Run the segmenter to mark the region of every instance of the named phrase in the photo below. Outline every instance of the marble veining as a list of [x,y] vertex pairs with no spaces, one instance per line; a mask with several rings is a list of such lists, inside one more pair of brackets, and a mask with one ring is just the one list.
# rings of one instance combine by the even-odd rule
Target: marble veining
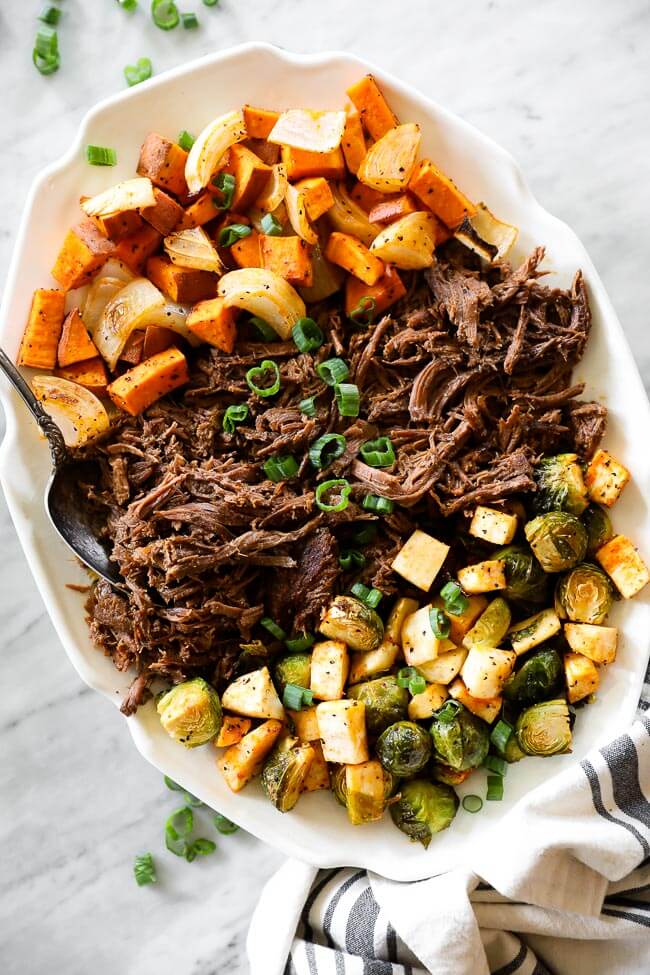
[[[150,22],[146,0],[130,15],[111,2],[64,1],[60,27],[61,71],[47,80],[33,71],[30,58],[39,4],[13,1],[0,9],[0,73],[4,91],[0,106],[0,282],[1,286],[30,182],[38,170],[66,150],[84,113],[99,99],[123,88],[122,66],[150,55],[157,73],[197,56],[247,40],[264,40],[298,51],[345,49],[366,56],[434,97],[491,135],[517,157],[541,203],[574,227],[594,259],[625,328],[646,384],[650,383],[650,347],[646,335],[650,287],[647,221],[650,208],[647,48],[650,41],[650,8],[645,0],[614,4],[601,0],[529,2],[497,0],[460,5],[449,0],[415,0],[399,5],[366,1],[224,0],[212,9],[184,0],[180,9],[195,9],[201,20],[200,30],[163,33]],[[162,824],[177,803],[156,772],[139,756],[117,711],[82,685],[53,634],[3,504],[0,510],[0,817],[3,840],[0,857],[0,967],[4,975],[116,975],[237,975],[248,971],[243,948],[248,919],[262,885],[281,861],[280,855],[246,834],[218,838],[218,853],[189,865],[164,852]],[[157,854],[159,885],[137,889],[130,875],[133,855],[147,849]],[[203,835],[214,836],[207,816]]]

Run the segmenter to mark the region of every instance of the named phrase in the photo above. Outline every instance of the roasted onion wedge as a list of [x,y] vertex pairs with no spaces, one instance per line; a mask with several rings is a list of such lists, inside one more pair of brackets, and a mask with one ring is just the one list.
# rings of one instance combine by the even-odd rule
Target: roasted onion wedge
[[314,111],[299,109],[291,109],[280,115],[268,137],[268,141],[275,144],[281,144],[302,150],[320,153],[328,153],[337,149],[341,142],[346,122],[345,111]]
[[272,166],[272,173],[269,177],[263,193],[259,196],[255,202],[255,207],[264,213],[273,212],[284,200],[288,183],[286,167],[283,164],[279,163]]
[[484,203],[478,203],[476,213],[470,217],[466,217],[454,235],[458,240],[485,260],[489,262],[502,259],[510,252],[516,241],[518,234],[518,228],[497,219],[491,212]]
[[377,235],[377,226],[368,221],[368,215],[350,196],[343,182],[330,184],[334,200],[334,205],[328,209],[326,216],[335,230],[355,236],[368,247]]
[[303,299],[309,304],[323,300],[340,290],[346,275],[341,268],[333,264],[325,258],[318,244],[313,247],[311,255],[313,274],[313,285],[300,287],[299,291]]
[[214,245],[202,227],[196,227],[173,233],[164,239],[164,248],[171,261],[178,266],[194,269],[210,271],[220,274],[224,273],[225,268]]
[[165,297],[147,278],[137,278],[120,289],[106,305],[97,326],[93,332],[93,339],[100,353],[112,371],[115,367],[120,355],[132,331],[152,323],[151,316],[153,311],[162,308],[165,304]]
[[88,216],[95,217],[106,217],[113,214],[155,206],[156,201],[151,180],[147,177],[136,177],[119,183],[93,197],[83,200],[81,207]]
[[407,123],[391,129],[371,146],[360,165],[357,176],[362,183],[384,193],[398,192],[406,188],[414,168],[421,138],[420,128],[417,124]]
[[66,445],[76,447],[96,438],[107,431],[110,425],[108,413],[99,399],[87,389],[69,380],[47,375],[36,375],[31,382],[34,393],[46,411],[56,422],[63,434]]
[[113,277],[102,276],[95,279],[88,290],[81,314],[85,325],[89,332],[93,336],[101,320],[105,307],[125,286],[125,282]]
[[308,218],[305,200],[305,194],[295,186],[288,184],[286,190],[285,203],[290,224],[297,235],[310,244],[315,244],[319,241],[317,235]]
[[239,307],[264,320],[285,340],[290,337],[292,328],[301,317],[305,317],[306,309],[304,301],[292,286],[283,278],[269,270],[257,268],[245,268],[227,273],[220,279],[218,291],[228,307]]
[[212,176],[217,170],[224,154],[230,147],[246,138],[246,128],[242,112],[237,110],[225,114],[213,120],[204,128],[195,141],[189,153],[185,167],[185,178],[190,192],[194,194],[207,186]]
[[432,264],[435,245],[435,216],[424,211],[417,211],[402,218],[391,224],[375,237],[370,247],[372,253],[387,263],[392,264],[401,269],[410,270],[426,268]]

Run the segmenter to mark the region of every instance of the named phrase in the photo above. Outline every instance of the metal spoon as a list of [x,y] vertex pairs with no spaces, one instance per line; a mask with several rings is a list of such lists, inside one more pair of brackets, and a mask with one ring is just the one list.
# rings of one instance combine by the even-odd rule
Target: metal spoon
[[65,543],[86,566],[103,578],[115,588],[124,589],[124,582],[117,566],[110,558],[106,549],[97,537],[92,522],[90,511],[79,489],[80,484],[89,479],[97,470],[93,462],[73,460],[66,446],[62,433],[52,418],[47,414],[23,377],[4,351],[0,348],[0,367],[21,397],[48,441],[52,455],[53,469],[45,489],[45,509],[53,526]]

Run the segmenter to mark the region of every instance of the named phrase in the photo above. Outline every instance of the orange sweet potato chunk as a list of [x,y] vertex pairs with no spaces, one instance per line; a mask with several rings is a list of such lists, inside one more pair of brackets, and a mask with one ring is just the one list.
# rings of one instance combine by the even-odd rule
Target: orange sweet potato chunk
[[142,361],[143,356],[145,333],[143,330],[135,330],[129,336],[122,351],[119,356],[119,360],[133,366],[137,365]]
[[280,146],[266,141],[266,139],[250,138],[246,140],[245,145],[266,164],[272,166],[279,162],[280,158]]
[[92,220],[85,218],[68,232],[52,270],[52,275],[65,290],[75,289],[87,283],[97,271],[116,250],[115,245],[104,236]]
[[251,267],[255,267],[259,268],[263,266],[260,248],[260,235],[257,230],[253,229],[250,235],[239,239],[230,247],[230,252],[237,266],[241,268]]
[[64,367],[95,358],[99,355],[97,348],[90,337],[82,319],[78,308],[73,308],[65,318],[57,350],[57,359],[59,367]]
[[428,159],[423,159],[416,166],[408,185],[409,190],[449,228],[456,229],[467,216],[473,216],[476,212],[476,207],[456,186],[452,180],[443,173]]
[[371,287],[352,275],[347,277],[345,292],[345,311],[347,316],[357,309],[364,298],[372,298],[375,303],[372,316],[376,317],[385,311],[406,294],[406,289],[398,273],[392,265],[386,265],[385,274]]
[[337,232],[332,232],[329,237],[325,251],[326,258],[341,267],[368,285],[373,285],[383,276],[385,268],[383,261],[373,255],[366,246],[356,238],[348,234]]
[[224,715],[220,731],[215,742],[215,747],[226,747],[238,743],[250,729],[252,725],[251,719],[247,718],[229,715]]
[[63,291],[52,289],[37,289],[34,293],[27,324],[22,339],[18,357],[18,365],[43,369],[53,369],[56,364],[57,349],[63,325],[64,317],[65,295]]
[[250,105],[245,105],[243,109],[244,119],[247,133],[250,138],[266,140],[279,117],[279,113],[275,111],[262,108],[257,108]]
[[185,212],[179,203],[161,189],[154,187],[155,205],[141,209],[141,217],[163,236],[168,236],[175,229]]
[[108,382],[105,364],[101,358],[97,358],[83,361],[56,370],[56,376],[75,382],[97,395],[101,395],[105,393]]
[[322,177],[311,177],[299,181],[296,185],[299,190],[304,193],[305,206],[308,216],[311,221],[316,221],[334,205],[334,197],[328,181]]
[[373,223],[389,223],[409,214],[418,211],[421,207],[410,194],[406,193],[383,199],[384,201],[376,203],[369,212],[368,217],[369,221]]
[[343,179],[346,171],[345,163],[342,151],[340,147],[329,153],[316,153],[283,145],[281,153],[282,161],[287,169],[287,176],[290,181],[294,181],[307,177],[321,176],[330,179]]
[[353,186],[350,192],[350,196],[364,211],[369,212],[375,206],[382,202],[392,199],[394,194],[387,195],[358,181]]
[[154,402],[163,396],[187,382],[189,377],[187,363],[184,355],[175,347],[170,347],[131,369],[113,381],[107,388],[107,392],[117,407],[134,416],[138,415]]
[[346,123],[341,145],[347,167],[355,176],[366,153],[366,146],[360,114],[355,110],[348,110],[346,114]]
[[311,258],[311,246],[303,240],[297,236],[284,237],[260,235],[260,250],[262,258],[262,266],[286,279],[290,284],[310,286],[313,282],[313,268]]
[[148,258],[157,251],[161,243],[162,235],[149,224],[144,224],[139,232],[123,239],[118,243],[115,249],[115,256],[124,263],[135,273],[139,275],[143,273]]
[[147,326],[144,334],[143,351],[143,358],[148,359],[159,352],[163,351],[176,343],[178,337],[176,333],[170,329],[159,326]]
[[124,238],[136,233],[142,228],[143,222],[141,217],[136,210],[112,214],[104,217],[90,217],[103,235],[114,242],[118,242]]
[[146,269],[147,276],[154,285],[173,301],[183,304],[192,304],[215,296],[217,291],[217,278],[215,274],[209,271],[181,267],[174,264],[165,256],[156,256],[149,259]]
[[199,196],[194,202],[185,209],[184,214],[178,225],[177,230],[182,230],[202,226],[219,217],[223,211],[218,209],[214,201],[218,194],[215,192],[207,191]]
[[232,201],[231,208],[245,210],[249,208],[261,194],[272,172],[271,167],[266,164],[249,149],[241,144],[230,147],[226,164],[221,168],[221,172],[231,174],[235,179],[235,189]]
[[346,91],[348,96],[359,113],[363,126],[374,140],[378,140],[389,130],[397,125],[397,119],[387,103],[373,76],[369,74],[363,77]]
[[137,170],[138,175],[148,177],[158,187],[179,197],[184,197],[189,193],[185,177],[185,165],[188,153],[177,144],[154,132],[147,135],[141,149]]
[[236,338],[236,309],[226,307],[224,299],[219,297],[196,304],[186,319],[187,328],[199,338],[225,352],[230,353],[234,350]]

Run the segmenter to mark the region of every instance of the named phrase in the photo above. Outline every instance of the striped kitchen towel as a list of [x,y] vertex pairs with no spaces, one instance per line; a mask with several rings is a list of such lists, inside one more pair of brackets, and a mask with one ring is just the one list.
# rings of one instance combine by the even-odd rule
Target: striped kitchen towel
[[252,975],[484,975],[648,975],[650,971],[650,668],[636,721],[630,731],[533,792],[506,816],[469,872],[458,870],[416,883],[397,883],[356,868],[321,871],[292,859],[266,885],[251,924],[247,943]]

